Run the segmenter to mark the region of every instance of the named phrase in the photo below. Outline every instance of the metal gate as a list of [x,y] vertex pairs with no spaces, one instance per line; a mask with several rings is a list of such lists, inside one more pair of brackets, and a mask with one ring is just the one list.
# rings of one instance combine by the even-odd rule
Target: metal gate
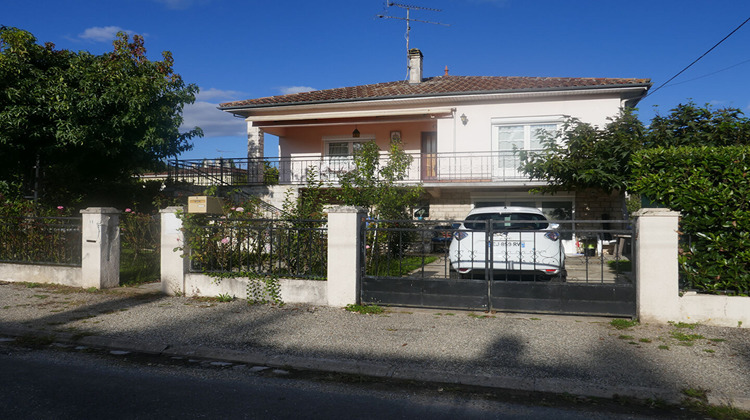
[[[466,249],[467,255],[474,255],[470,273],[461,273],[466,266],[460,264],[461,241],[457,238],[467,233],[467,227],[456,221],[427,222],[375,220],[363,225],[361,248],[364,260],[360,294],[362,304],[492,311],[617,316],[635,317],[635,277],[631,222],[619,220],[575,221],[554,221],[558,226],[554,230],[561,244],[565,240],[567,248],[560,247],[561,271],[539,254],[537,238],[526,233],[496,230],[491,222],[473,231],[484,233],[484,250]],[[507,250],[517,246],[517,252]]]

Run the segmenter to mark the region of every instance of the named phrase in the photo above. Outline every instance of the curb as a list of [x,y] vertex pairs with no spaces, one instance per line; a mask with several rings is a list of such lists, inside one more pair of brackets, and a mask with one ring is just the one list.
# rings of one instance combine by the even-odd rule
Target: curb
[[[269,367],[365,376],[376,378],[406,380],[433,383],[472,386],[497,389],[555,394],[569,394],[586,397],[613,399],[625,397],[641,400],[658,400],[675,405],[682,403],[686,397],[681,392],[666,389],[643,387],[623,387],[592,384],[552,378],[525,378],[509,376],[458,374],[451,372],[396,367],[386,362],[380,364],[364,362],[282,355],[271,355],[255,351],[241,351],[207,347],[172,346],[167,344],[136,342],[122,339],[99,336],[86,336],[78,338],[74,334],[62,332],[48,334],[35,330],[15,328],[5,328],[0,331],[0,336],[19,337],[25,336],[52,337],[55,342],[82,345],[113,350],[121,350],[154,355],[192,357],[227,362],[265,366]],[[709,396],[709,405],[726,405],[745,410],[750,410],[750,397],[735,395]]]

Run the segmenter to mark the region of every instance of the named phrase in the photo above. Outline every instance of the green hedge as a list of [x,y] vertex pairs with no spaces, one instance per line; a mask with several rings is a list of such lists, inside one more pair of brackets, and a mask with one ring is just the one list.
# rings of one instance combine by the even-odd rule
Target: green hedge
[[646,149],[639,152],[634,157],[634,191],[681,213],[680,229],[683,236],[679,259],[683,275],[695,288],[709,292],[729,292],[746,295],[750,289],[750,146],[728,146],[724,147],[690,147]]

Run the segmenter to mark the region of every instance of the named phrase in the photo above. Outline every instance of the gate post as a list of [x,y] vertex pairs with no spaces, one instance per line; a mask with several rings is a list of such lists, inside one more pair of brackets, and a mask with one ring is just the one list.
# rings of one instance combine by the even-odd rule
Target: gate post
[[[182,230],[182,221],[177,217],[177,213],[185,210],[180,206],[173,206],[160,210],[161,218],[160,256],[161,288],[162,293],[170,295],[185,294],[185,285],[184,283],[185,275],[188,271],[189,258],[183,258],[181,254],[189,252],[184,240],[184,234]],[[178,247],[182,247],[183,251],[174,249]]]
[[679,212],[661,208],[644,208],[637,212],[635,237],[636,253],[636,271],[637,281],[636,285],[637,315],[641,322],[665,322],[676,319],[679,314],[678,231]]
[[328,210],[328,256],[327,279],[327,301],[329,306],[344,306],[358,303],[361,278],[361,267],[363,263],[360,246],[362,240],[361,225],[364,221],[366,216],[366,209],[359,207],[339,206]]
[[91,207],[79,211],[82,215],[82,259],[81,263],[82,275],[82,287],[94,287],[98,289],[111,288],[119,286],[120,262],[120,246],[119,219],[120,211],[109,207]]

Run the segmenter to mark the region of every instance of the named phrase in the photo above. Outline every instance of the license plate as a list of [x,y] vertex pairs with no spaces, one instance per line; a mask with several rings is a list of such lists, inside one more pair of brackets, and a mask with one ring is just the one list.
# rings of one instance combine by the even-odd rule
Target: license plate
[[520,248],[525,248],[525,244],[524,242],[514,241],[493,241],[493,246],[496,247]]

